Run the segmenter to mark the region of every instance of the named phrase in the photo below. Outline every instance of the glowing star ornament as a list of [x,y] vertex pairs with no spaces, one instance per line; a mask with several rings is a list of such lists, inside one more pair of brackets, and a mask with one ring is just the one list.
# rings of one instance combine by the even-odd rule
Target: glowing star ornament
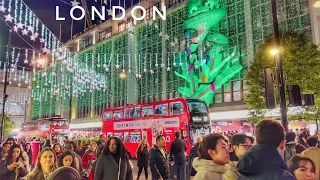
[[120,67],[121,66],[117,64],[116,66],[115,64],[116,69],[119,69]]
[[28,80],[27,81],[26,79],[25,84],[28,84]]
[[163,68],[164,67],[164,63],[161,63],[161,67]]
[[79,2],[75,0],[71,2],[72,6],[72,7],[77,6],[79,6],[80,2]]
[[30,38],[32,41],[35,41],[36,37],[33,35],[31,35]]
[[6,9],[3,4],[2,6],[1,4],[0,8],[0,12],[1,12],[5,13]]
[[171,69],[168,65],[167,70],[168,71],[172,70]]
[[28,35],[28,31],[29,32],[27,29],[23,29],[22,31],[22,35]]
[[21,85],[21,83],[18,83],[18,87],[22,86]]
[[12,22],[14,18],[10,15],[12,14],[9,14],[5,16],[5,21],[10,22]]
[[38,31],[37,33],[36,31],[33,35],[37,38],[39,35]]
[[106,6],[107,4],[107,0],[104,0],[103,4],[104,3]]
[[113,11],[111,10],[113,9],[108,9],[107,12],[109,16],[112,16]]
[[34,27],[30,25],[31,26],[27,26],[28,32],[29,30],[32,34],[34,31]]
[[28,86],[28,89],[31,90],[31,86]]
[[40,40],[40,43],[44,43],[45,41],[46,40],[42,37],[38,40]]
[[158,67],[160,65],[156,63],[155,66]]
[[175,42],[171,42],[170,44],[173,48],[175,46]]
[[20,22],[15,25],[19,28],[17,29],[23,29],[24,24]]
[[19,27],[15,26],[13,27],[13,31],[18,32],[18,28]]

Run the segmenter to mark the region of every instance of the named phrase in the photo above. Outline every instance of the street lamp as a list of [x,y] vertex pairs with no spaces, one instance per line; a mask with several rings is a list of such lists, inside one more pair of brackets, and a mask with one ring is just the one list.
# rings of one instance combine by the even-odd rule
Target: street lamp
[[279,50],[277,49],[273,49],[269,52],[273,55],[275,55],[279,53]]
[[314,4],[315,9],[316,8],[320,8],[320,0],[317,0]]
[[37,62],[38,64],[43,65],[46,63],[45,59],[41,59],[43,58],[37,60]]
[[119,78],[123,80],[127,78],[127,72],[131,74],[131,75],[135,77],[136,82],[138,86],[138,103],[141,103],[141,76],[137,75],[135,75],[129,70],[126,72],[124,69],[123,71],[119,73]]
[[285,130],[288,131],[288,127],[287,110],[286,104],[285,89],[285,85],[283,71],[283,66],[279,51],[278,49],[280,48],[280,35],[278,21],[277,17],[277,13],[276,0],[271,0],[272,7],[273,25],[274,31],[275,45],[275,49],[272,51],[276,57],[276,63],[277,75],[279,92],[280,100],[280,110],[282,125],[283,125]]

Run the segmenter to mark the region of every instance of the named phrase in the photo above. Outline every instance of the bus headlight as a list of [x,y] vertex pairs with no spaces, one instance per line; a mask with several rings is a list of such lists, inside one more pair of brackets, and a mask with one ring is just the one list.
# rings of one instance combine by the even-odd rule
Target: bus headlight
[[204,116],[203,119],[203,121],[208,121],[208,117],[206,116]]
[[202,121],[201,117],[195,116],[191,118],[193,119],[192,120],[195,122],[201,122]]

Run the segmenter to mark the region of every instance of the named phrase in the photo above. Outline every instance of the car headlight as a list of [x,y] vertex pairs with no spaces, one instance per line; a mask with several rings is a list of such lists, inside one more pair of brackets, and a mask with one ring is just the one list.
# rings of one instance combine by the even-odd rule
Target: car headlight
[[206,116],[204,116],[203,119],[203,121],[208,121],[208,117]]

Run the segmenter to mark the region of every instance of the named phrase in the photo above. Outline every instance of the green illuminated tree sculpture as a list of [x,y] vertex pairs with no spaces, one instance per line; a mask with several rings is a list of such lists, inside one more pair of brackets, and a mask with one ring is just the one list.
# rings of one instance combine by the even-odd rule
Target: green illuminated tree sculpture
[[[216,90],[220,89],[227,82],[238,73],[240,72],[243,67],[238,64],[239,59],[236,55],[236,47],[230,56],[223,56],[222,52],[223,48],[229,45],[229,41],[227,37],[221,34],[213,33],[210,30],[220,22],[226,14],[226,9],[220,7],[220,0],[208,0],[204,2],[199,0],[189,0],[187,4],[188,8],[188,18],[184,24],[184,29],[186,29],[186,38],[190,38],[191,33],[196,33],[195,37],[191,39],[192,42],[190,46],[186,48],[186,52],[180,52],[176,55],[176,59],[183,63],[181,66],[182,73],[175,72],[176,75],[184,79],[188,82],[188,85],[183,87],[179,87],[178,90],[181,94],[189,98],[195,98],[203,100],[209,105],[212,103]],[[201,56],[199,54],[199,46],[210,44],[210,49]],[[195,73],[195,69],[199,68],[201,73]]]

